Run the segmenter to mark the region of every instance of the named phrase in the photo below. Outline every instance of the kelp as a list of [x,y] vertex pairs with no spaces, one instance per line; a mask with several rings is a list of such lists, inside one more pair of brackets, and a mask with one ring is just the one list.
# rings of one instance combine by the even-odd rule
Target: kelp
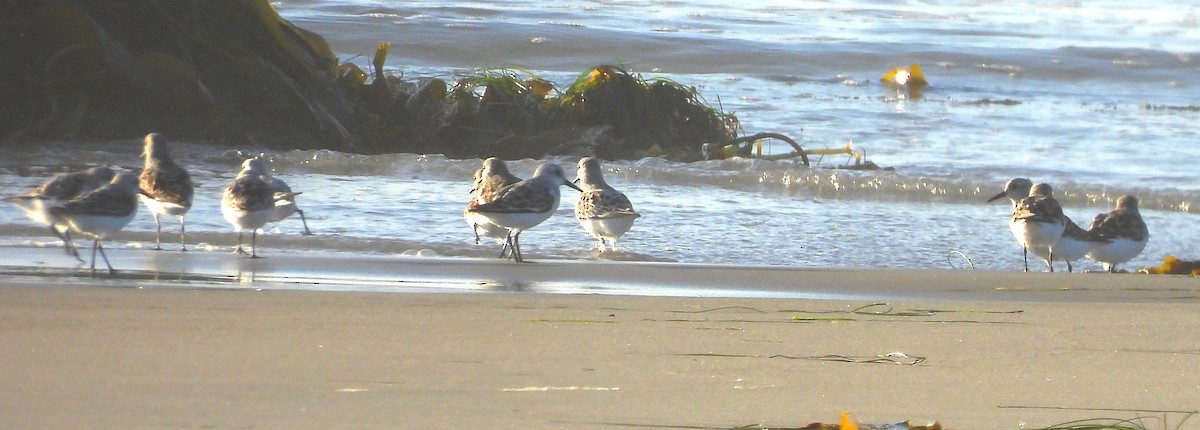
[[658,156],[685,161],[700,160],[702,144],[721,147],[736,139],[741,127],[736,118],[709,105],[695,88],[664,78],[646,79],[619,66],[603,65],[587,70],[564,89],[524,69],[482,69],[446,80],[434,77],[410,81],[383,71],[391,46],[381,42],[371,60],[369,71],[349,62],[340,63],[324,38],[281,19],[266,0],[182,0],[169,2],[58,0],[13,0],[0,15],[0,46],[7,54],[0,61],[0,145],[57,138],[132,138],[153,131],[181,139],[282,149],[329,149],[360,153],[439,153],[456,158],[498,155],[508,158],[539,157],[556,154],[594,155],[611,160]]
[[1162,265],[1144,268],[1138,270],[1139,273],[1156,274],[1179,275],[1200,276],[1200,261],[1189,261],[1181,260],[1172,254],[1164,257]]

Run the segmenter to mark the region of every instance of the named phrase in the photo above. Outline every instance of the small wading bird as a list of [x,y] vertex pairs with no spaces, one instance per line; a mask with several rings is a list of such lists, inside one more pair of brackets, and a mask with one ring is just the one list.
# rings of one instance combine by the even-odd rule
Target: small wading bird
[[632,203],[626,196],[609,185],[604,179],[599,160],[591,157],[584,157],[578,163],[576,182],[582,191],[575,207],[575,215],[585,230],[597,240],[596,249],[602,252],[609,248],[615,250],[617,240],[631,228],[634,222],[641,215],[634,211]]
[[224,217],[238,231],[238,244],[234,252],[243,255],[248,254],[243,247],[243,232],[247,229],[252,230],[252,244],[249,256],[257,259],[256,232],[273,218],[275,211],[275,194],[266,178],[267,170],[260,160],[252,158],[243,162],[242,169],[234,180],[224,190],[222,199],[221,210]]
[[501,254],[502,258],[508,249],[507,242],[508,229],[495,224],[485,216],[472,211],[480,205],[492,202],[503,188],[518,183],[521,179],[510,173],[504,161],[493,156],[484,160],[480,169],[476,171],[473,186],[471,191],[472,197],[464,210],[464,218],[475,234],[475,243],[479,244],[481,235],[493,238],[503,245]]
[[[1022,222],[1009,216],[1009,227],[1014,237],[1023,248],[1046,260],[1052,272],[1052,264],[1049,253],[1053,250],[1054,260],[1067,262],[1068,272],[1073,272],[1072,263],[1086,255],[1094,247],[1107,241],[1096,237],[1080,227],[1069,218],[1064,215],[1065,225],[1064,232],[1058,241],[1050,248],[1042,247],[1026,247],[1024,240],[1024,227]],[[1033,183],[1027,178],[1014,178],[1006,182],[1004,191],[988,199],[988,203],[1006,197],[1010,200],[1014,212],[1019,201],[1030,194]]]
[[48,225],[52,233],[63,241],[65,252],[83,263],[70,236],[70,229],[68,224],[50,213],[49,208],[60,206],[85,194],[110,183],[115,175],[113,169],[106,167],[94,167],[85,171],[68,173],[56,176],[34,189],[24,194],[4,199],[17,206],[34,222]]
[[[1004,190],[988,199],[988,203],[1007,197],[1010,201],[1012,213],[1015,213],[1019,202],[1023,199],[1029,196],[1029,192],[1033,185],[1032,181],[1026,178],[1013,178],[1005,183]],[[1023,236],[1022,223],[1017,220],[1010,215],[1008,218],[1008,226],[1011,233],[1022,249],[1026,249]]]
[[110,183],[67,203],[48,209],[51,214],[67,223],[75,232],[94,238],[90,270],[93,275],[95,271],[95,257],[98,250],[111,274],[115,273],[102,247],[101,241],[124,228],[136,215],[139,191],[137,176],[130,172],[121,172],[115,175]]
[[[1019,240],[1023,245],[1023,254],[1025,262],[1025,271],[1028,272],[1028,254],[1031,249],[1042,247],[1047,248],[1047,262],[1052,262],[1054,258],[1053,246],[1061,237],[1066,227],[1065,219],[1060,205],[1052,196],[1052,187],[1047,184],[1039,183],[1032,186],[1029,196],[1019,201],[1016,206],[1012,218],[1016,229],[1020,231]],[[1053,266],[1050,264],[1050,271],[1053,272]]]
[[1123,195],[1117,199],[1116,208],[1112,211],[1105,214],[1098,214],[1093,220],[1088,230],[1093,236],[1109,241],[1094,248],[1087,254],[1089,258],[1102,264],[1107,271],[1115,272],[1118,265],[1129,261],[1141,253],[1147,244],[1149,237],[1148,228],[1141,216],[1138,207],[1138,199],[1131,195]]
[[189,173],[183,168],[174,162],[168,151],[166,139],[158,133],[150,133],[144,139],[144,149],[142,155],[145,159],[144,166],[139,177],[142,193],[138,196],[152,213],[157,226],[155,250],[161,250],[161,226],[160,215],[178,216],[180,220],[181,250],[186,252],[185,216],[192,206],[194,189]]
[[495,224],[507,229],[506,243],[514,260],[518,262],[524,262],[519,242],[519,237],[521,233],[545,221],[558,209],[561,197],[560,186],[565,185],[577,190],[581,190],[565,178],[563,169],[554,163],[541,164],[536,170],[533,177],[511,185],[500,190],[491,202],[478,205],[467,211],[483,216]]

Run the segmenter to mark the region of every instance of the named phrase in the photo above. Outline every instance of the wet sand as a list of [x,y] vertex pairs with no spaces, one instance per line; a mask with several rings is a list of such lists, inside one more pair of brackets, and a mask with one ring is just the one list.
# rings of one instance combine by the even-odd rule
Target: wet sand
[[[257,262],[216,253],[116,251],[110,256],[122,271],[116,278],[79,276],[55,263],[5,267],[0,283],[0,386],[0,420],[11,429],[76,428],[479,428],[502,429],[730,428],[741,425],[800,426],[814,421],[835,422],[843,410],[864,423],[937,421],[953,429],[1031,429],[1083,418],[1153,416],[1179,420],[1200,406],[1200,280],[1167,276],[952,271],[771,269],[640,263],[546,261],[524,265],[469,258],[328,258],[278,255]],[[878,356],[895,352],[906,354],[879,361]]]

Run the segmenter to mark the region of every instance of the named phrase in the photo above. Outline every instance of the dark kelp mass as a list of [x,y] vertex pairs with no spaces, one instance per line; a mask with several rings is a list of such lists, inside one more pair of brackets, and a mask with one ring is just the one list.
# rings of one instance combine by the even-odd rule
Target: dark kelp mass
[[448,82],[440,79],[409,81],[382,73],[389,46],[381,43],[368,73],[351,63],[340,64],[325,38],[284,21],[265,0],[183,0],[170,2],[54,0],[14,0],[0,14],[0,108],[0,145],[56,138],[133,138],[154,131],[177,138],[237,145],[259,145],[276,149],[329,149],[361,153],[442,153],[452,157],[539,157],[549,154],[587,154],[613,160],[659,155],[678,160],[699,160],[704,142],[719,147],[736,138],[737,119],[709,106],[694,89],[666,79],[647,79],[616,66],[595,66],[563,90],[527,71],[508,69],[486,70]]

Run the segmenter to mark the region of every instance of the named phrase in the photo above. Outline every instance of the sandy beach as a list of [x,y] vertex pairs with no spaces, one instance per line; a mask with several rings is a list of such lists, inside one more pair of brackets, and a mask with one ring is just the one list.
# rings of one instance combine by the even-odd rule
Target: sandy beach
[[[910,270],[831,270],[725,267],[648,263],[546,261],[523,265],[473,258],[394,258],[328,259],[281,255],[253,262],[218,253],[112,252],[119,276],[90,278],[54,264],[6,268],[0,284],[0,328],[2,332],[0,410],[4,428],[237,428],[250,429],[408,428],[571,429],[676,428],[723,429],[747,424],[797,428],[813,421],[835,423],[843,410],[864,423],[937,422],[954,429],[1026,429],[1090,418],[1166,417],[1174,423],[1200,407],[1200,285],[1195,278],[1166,276]],[[1200,426],[1194,419],[1180,428]]]

